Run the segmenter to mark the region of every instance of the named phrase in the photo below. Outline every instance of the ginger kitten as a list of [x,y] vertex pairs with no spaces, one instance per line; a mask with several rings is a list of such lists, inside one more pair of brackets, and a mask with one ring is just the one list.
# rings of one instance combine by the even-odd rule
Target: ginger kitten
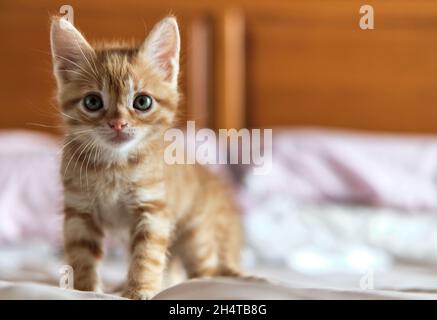
[[160,290],[167,255],[181,259],[189,277],[238,275],[241,233],[237,212],[226,187],[206,169],[197,165],[166,165],[163,156],[164,145],[163,133],[173,126],[178,109],[178,82],[180,39],[177,22],[174,17],[167,17],[157,24],[139,48],[110,43],[92,47],[72,24],[61,18],[54,18],[51,27],[51,43],[55,76],[58,87],[58,99],[65,126],[65,135],[61,171],[64,187],[64,244],[68,262],[74,269],[74,289],[93,291],[101,290],[96,267],[102,256],[102,239],[106,231],[121,230],[129,233],[130,264],[123,296],[134,299],[149,299]]

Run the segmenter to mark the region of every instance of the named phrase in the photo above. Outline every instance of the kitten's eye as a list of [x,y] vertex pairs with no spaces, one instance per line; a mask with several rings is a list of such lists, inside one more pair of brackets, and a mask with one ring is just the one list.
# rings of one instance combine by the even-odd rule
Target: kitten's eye
[[150,96],[146,95],[140,95],[136,97],[133,103],[133,108],[134,108],[140,111],[145,111],[149,110],[152,106],[153,100]]
[[103,106],[103,102],[100,96],[99,96],[95,94],[91,94],[86,96],[85,96],[83,100],[83,104],[86,109],[90,111],[96,111],[102,108]]

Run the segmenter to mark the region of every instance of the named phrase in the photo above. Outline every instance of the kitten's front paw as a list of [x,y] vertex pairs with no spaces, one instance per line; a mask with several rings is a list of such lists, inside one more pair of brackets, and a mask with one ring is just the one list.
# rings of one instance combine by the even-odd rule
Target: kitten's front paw
[[99,283],[92,281],[82,281],[80,282],[75,282],[74,287],[74,289],[82,291],[88,291],[100,293],[103,293],[100,283]]
[[123,291],[122,296],[129,299],[138,300],[149,300],[154,296],[156,292],[154,291],[146,290],[132,287],[128,287]]

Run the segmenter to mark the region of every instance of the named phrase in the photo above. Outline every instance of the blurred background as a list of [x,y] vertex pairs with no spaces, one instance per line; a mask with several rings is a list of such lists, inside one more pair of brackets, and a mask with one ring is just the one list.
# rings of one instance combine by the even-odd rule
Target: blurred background
[[50,16],[58,13],[63,4],[71,5],[74,10],[74,24],[91,40],[114,39],[135,39],[141,42],[152,25],[168,13],[176,15],[181,26],[182,36],[182,83],[185,100],[183,108],[187,117],[216,128],[237,127],[320,126],[396,132],[431,133],[436,131],[437,118],[435,81],[437,77],[437,35],[436,24],[437,4],[431,0],[408,1],[402,0],[365,1],[375,9],[375,30],[361,30],[359,26],[361,1],[349,0],[271,1],[257,0],[208,1],[185,0],[137,1],[133,0],[85,1],[14,1],[3,0],[1,4],[0,37],[2,44],[0,91],[4,107],[0,109],[0,128],[29,128],[28,122],[50,123],[51,110],[47,107],[53,95],[53,86],[48,32]]
[[[183,120],[196,120],[196,127],[227,128],[273,128],[273,170],[269,175],[256,176],[246,168],[238,168],[237,194],[242,210],[247,239],[244,261],[246,268],[296,284],[355,288],[360,286],[360,276],[370,271],[380,274],[375,283],[375,287],[402,290],[413,288],[437,289],[437,220],[437,2],[430,0],[394,0],[372,1],[338,0],[265,0],[199,1],[195,0],[51,1],[2,0],[0,4],[0,98],[0,245],[4,247],[0,254],[0,279],[23,279],[23,271],[18,277],[15,270],[34,269],[27,279],[52,279],[60,263],[48,266],[36,258],[15,249],[19,244],[34,253],[34,243],[43,243],[43,253],[51,254],[52,247],[59,247],[61,194],[58,180],[59,122],[53,97],[54,89],[49,42],[50,15],[58,14],[62,5],[71,5],[74,10],[74,24],[89,40],[118,39],[143,40],[152,26],[167,14],[174,14],[180,23],[182,39],[181,80]],[[365,4],[374,6],[374,30],[360,29],[360,7]]]

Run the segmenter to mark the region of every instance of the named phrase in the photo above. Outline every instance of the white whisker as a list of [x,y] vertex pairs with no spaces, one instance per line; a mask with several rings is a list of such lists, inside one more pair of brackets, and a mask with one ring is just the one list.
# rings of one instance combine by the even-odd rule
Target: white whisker
[[88,153],[89,153],[88,156],[87,165],[86,163],[85,172],[86,180],[87,190],[89,190],[88,173],[88,168],[92,153],[93,149],[95,149],[96,144],[94,140],[93,142]]
[[77,38],[75,38],[76,43],[83,57],[91,69],[93,74],[94,74],[94,76],[98,77],[97,70],[96,70],[92,67],[90,62],[84,53],[78,41],[77,42]]
[[95,75],[91,73],[78,64],[71,60],[61,56],[57,55],[55,55],[55,56],[71,63],[76,66],[84,72],[90,76],[97,82],[98,82],[98,80],[95,76]]
[[80,122],[81,120],[75,118],[61,111],[59,111],[60,113],[66,117],[76,121]]
[[80,143],[78,147],[75,150],[73,154],[70,158],[65,169],[64,174],[64,179],[65,177],[67,172],[70,164],[76,154],[79,151],[80,147],[85,143]]
[[[75,162],[75,164],[73,168],[74,171],[75,169],[77,164],[83,153],[87,150],[89,145],[94,142],[91,139],[82,149],[82,150],[78,156]],[[80,179],[80,187],[82,190],[82,168],[85,161],[82,161],[81,163],[79,175]]]

